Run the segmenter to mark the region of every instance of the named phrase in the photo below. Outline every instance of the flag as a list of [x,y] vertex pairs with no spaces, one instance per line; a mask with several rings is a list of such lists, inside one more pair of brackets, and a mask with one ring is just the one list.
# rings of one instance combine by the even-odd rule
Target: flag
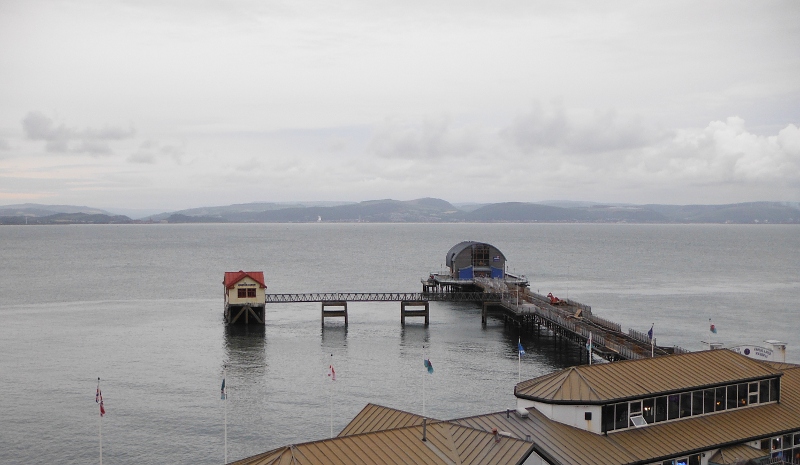
[[518,341],[518,351],[520,356],[521,356],[525,355],[525,351],[519,340]]
[[710,329],[711,333],[716,334],[717,332],[717,330],[711,319],[709,319]]
[[227,397],[225,387],[225,378],[224,376],[222,381],[221,388],[221,400],[226,400]]
[[428,358],[424,359],[424,365],[427,369],[428,373],[432,374],[434,370],[432,364]]
[[329,369],[328,376],[332,379],[330,380],[335,381],[336,379],[336,373],[334,367],[331,365],[329,365]]
[[99,387],[99,383],[98,382],[98,386],[96,390],[96,399],[95,397],[96,403],[98,403],[100,402],[100,396],[101,396]]
[[100,407],[100,415],[101,417],[105,415],[106,411],[105,413],[104,404],[102,398],[102,393],[100,396],[100,403],[99,401]]
[[653,330],[654,324],[653,324],[647,334],[649,340],[652,341],[653,339]]
[[586,349],[589,351],[593,350],[592,349],[592,334],[590,331],[589,337],[587,340],[586,345]]

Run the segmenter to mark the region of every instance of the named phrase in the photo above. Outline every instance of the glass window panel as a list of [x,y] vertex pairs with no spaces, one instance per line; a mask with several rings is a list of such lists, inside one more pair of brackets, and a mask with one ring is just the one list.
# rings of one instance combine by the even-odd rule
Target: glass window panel
[[759,402],[762,403],[769,402],[769,380],[764,380],[759,382],[759,394],[760,392]]
[[689,457],[689,465],[701,465],[701,456],[698,454],[694,455]]
[[726,389],[723,387],[715,389],[715,411],[720,411],[725,410],[726,406],[725,399],[725,395]]
[[675,461],[675,465],[688,465],[688,457],[686,458],[682,458],[678,459]]
[[800,464],[800,447],[795,447],[793,450],[793,463],[798,464]]
[[602,418],[601,422],[602,426],[602,431],[605,432],[614,430],[614,405],[606,405],[602,407]]
[[632,416],[636,414],[640,414],[642,411],[642,402],[640,401],[636,401],[634,402],[630,402],[629,405],[629,414]]
[[742,407],[747,405],[748,397],[748,384],[740,384],[737,386],[738,394],[738,407]]
[[788,435],[784,435],[782,444],[785,449],[791,449],[792,443],[792,435],[790,434]]
[[761,450],[767,451],[770,450],[771,444],[771,440],[769,439],[765,439],[761,440]]
[[690,392],[680,394],[680,413],[679,415],[681,418],[686,417],[691,415],[691,392]]
[[655,412],[654,408],[655,404],[655,398],[649,398],[651,399],[646,399],[642,402],[643,406],[643,410],[642,413],[643,417],[648,424],[654,423],[655,416]]
[[752,393],[757,393],[758,391],[758,382],[752,382],[750,383],[749,384],[749,392]]
[[704,413],[711,413],[715,411],[715,393],[714,389],[707,389],[703,391],[704,400],[703,401],[704,409]]
[[667,418],[667,397],[657,397],[656,400],[656,410],[655,421],[658,422],[665,421]]
[[737,385],[727,386],[727,409],[733,409],[737,407]]
[[619,429],[628,427],[629,418],[628,411],[628,403],[621,403],[619,404],[615,404],[615,428]]
[[694,391],[692,394],[692,415],[699,415],[703,413],[704,400],[703,399],[703,391]]
[[772,450],[774,451],[782,449],[782,437],[775,437],[777,438],[772,438],[771,449]]
[[794,433],[794,445],[796,446],[800,446],[800,433],[796,433],[795,435]]
[[668,396],[668,417],[670,420],[675,419],[679,417],[679,395],[676,394]]
[[675,465],[675,461],[673,460],[669,460],[662,462],[662,465]]
[[758,402],[758,394],[756,393],[751,393],[749,396],[749,405],[757,404]]
[[770,380],[770,401],[779,401],[779,379],[777,378],[773,378],[775,379]]

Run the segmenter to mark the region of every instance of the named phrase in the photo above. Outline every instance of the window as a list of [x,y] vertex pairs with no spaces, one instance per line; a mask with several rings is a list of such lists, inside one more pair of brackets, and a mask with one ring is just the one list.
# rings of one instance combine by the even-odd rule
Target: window
[[254,288],[239,288],[237,294],[238,298],[255,298],[256,296],[256,289]]
[[490,253],[489,246],[484,244],[478,244],[473,247],[472,265],[480,267],[481,266],[489,266]]
[[680,416],[681,418],[689,416],[692,414],[691,407],[692,393],[690,392],[680,394]]
[[656,410],[655,421],[657,422],[666,421],[667,417],[667,397],[657,397],[656,400]]
[[614,430],[614,405],[604,405],[602,408],[602,421],[601,419],[602,427],[602,431],[605,432]]
[[727,409],[733,409],[737,407],[737,385],[727,386]]
[[704,413],[713,413],[715,410],[715,389],[707,389],[703,391],[703,403]]
[[703,391],[694,391],[692,394],[692,406],[691,415],[699,415],[703,413],[704,402]]
[[748,384],[739,384],[737,388],[738,390],[738,406],[743,407],[748,405]]
[[679,396],[676,394],[668,396],[668,419],[675,419],[679,417]]
[[754,404],[758,403],[758,389],[759,383],[757,382],[753,382],[749,383],[749,398],[748,403],[750,404]]
[[759,384],[759,402],[761,403],[770,402],[769,393],[769,380],[762,380]]
[[653,423],[655,420],[655,413],[654,409],[655,399],[651,398],[650,399],[646,399],[642,402],[643,406],[643,410],[642,415],[647,423]]
[[779,378],[774,378],[770,380],[770,401],[779,401]]
[[619,429],[628,427],[629,420],[628,409],[628,404],[626,403],[615,404],[615,429]]
[[725,396],[726,389],[723,387],[715,389],[715,411],[722,411],[726,409]]

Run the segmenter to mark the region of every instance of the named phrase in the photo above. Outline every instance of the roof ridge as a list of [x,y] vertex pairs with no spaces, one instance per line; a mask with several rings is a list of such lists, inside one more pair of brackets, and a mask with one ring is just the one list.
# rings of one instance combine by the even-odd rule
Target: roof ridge
[[602,397],[599,393],[594,387],[592,383],[585,377],[581,371],[577,370],[576,370],[578,375],[581,379],[584,383],[585,382],[590,391],[595,397],[598,400],[602,399]]

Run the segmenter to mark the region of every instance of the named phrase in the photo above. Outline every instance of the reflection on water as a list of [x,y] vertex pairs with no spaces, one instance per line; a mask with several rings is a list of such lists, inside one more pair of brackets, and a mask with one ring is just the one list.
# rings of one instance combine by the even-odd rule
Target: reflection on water
[[246,371],[251,378],[254,374],[263,374],[266,368],[266,348],[265,327],[261,325],[225,325],[224,333],[225,361],[229,375],[235,376]]
[[340,326],[336,326],[322,327],[321,332],[321,339],[322,349],[326,352],[332,352],[347,348],[347,339],[348,327],[344,325]]

